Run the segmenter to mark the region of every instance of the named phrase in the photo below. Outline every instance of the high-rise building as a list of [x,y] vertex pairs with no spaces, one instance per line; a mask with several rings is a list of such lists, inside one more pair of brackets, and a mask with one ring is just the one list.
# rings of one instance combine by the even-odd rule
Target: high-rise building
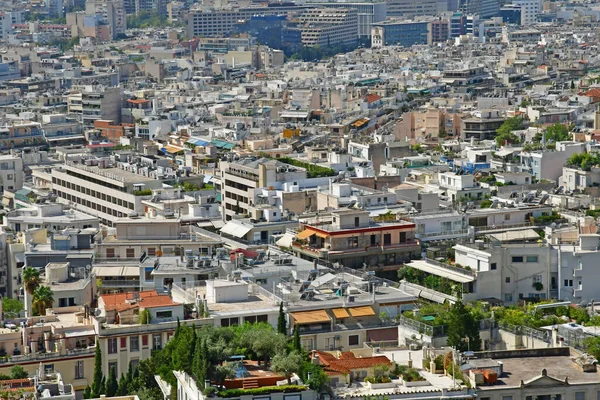
[[293,21],[301,33],[302,46],[322,46],[345,45],[351,45],[356,43],[358,38],[358,17],[356,9],[348,8],[317,8],[305,10],[295,17]]
[[387,5],[387,16],[392,17],[407,17],[411,18],[415,16],[421,16],[426,15],[428,16],[435,15],[448,10],[448,4],[446,1],[436,0],[424,0],[420,1],[410,0],[388,0]]
[[387,14],[387,3],[382,1],[341,1],[337,2],[309,1],[305,5],[330,8],[341,8],[356,9],[358,20],[358,38],[367,38],[371,36],[371,29],[374,23],[382,22],[386,20]]
[[137,14],[141,12],[157,12],[161,15],[167,15],[167,0],[134,0],[133,2],[135,6],[135,13]]
[[495,16],[499,14],[500,5],[498,0],[459,0],[457,6],[457,10],[451,10],[454,11],[459,11],[465,14],[472,15],[479,15],[480,18],[484,19]]
[[539,0],[514,0],[511,4],[521,7],[521,25],[526,26],[534,23],[537,21],[537,17],[540,12],[541,5]]
[[431,21],[431,42],[434,43],[445,42],[449,37],[449,21],[446,19],[440,19],[435,20]]
[[86,15],[96,15],[102,23],[109,26],[110,34],[113,39],[119,35],[124,34],[127,29],[127,16],[123,0],[90,0],[86,2]]
[[431,38],[430,22],[426,21],[396,20],[392,19],[384,22],[373,24],[372,47],[378,47],[392,45],[398,45],[407,47],[418,44],[431,44]]

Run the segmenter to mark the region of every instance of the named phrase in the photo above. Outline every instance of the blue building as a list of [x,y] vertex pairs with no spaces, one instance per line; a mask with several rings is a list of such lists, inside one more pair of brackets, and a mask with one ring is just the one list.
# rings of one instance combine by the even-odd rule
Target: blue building
[[504,23],[521,25],[521,7],[517,5],[507,4],[500,9],[500,16]]
[[377,47],[393,45],[398,45],[406,47],[419,44],[431,44],[431,23],[426,21],[396,20],[390,20],[384,22],[374,23],[372,30],[372,46]]

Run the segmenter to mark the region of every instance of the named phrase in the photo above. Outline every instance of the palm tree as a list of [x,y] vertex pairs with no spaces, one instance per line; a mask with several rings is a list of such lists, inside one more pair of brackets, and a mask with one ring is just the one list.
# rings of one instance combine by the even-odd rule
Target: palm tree
[[26,291],[30,294],[33,294],[38,287],[40,283],[40,274],[38,269],[31,267],[27,267],[23,269],[22,277]]
[[54,301],[53,296],[54,294],[50,287],[44,286],[39,286],[35,291],[33,295],[33,299],[35,307],[37,310],[39,315],[45,315],[45,310],[52,307]]

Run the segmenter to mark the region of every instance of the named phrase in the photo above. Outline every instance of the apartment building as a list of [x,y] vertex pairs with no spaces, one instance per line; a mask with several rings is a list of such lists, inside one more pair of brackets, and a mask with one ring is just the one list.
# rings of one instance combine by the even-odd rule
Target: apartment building
[[474,181],[474,175],[451,172],[440,172],[438,175],[438,184],[440,189],[447,198],[449,200],[453,202],[464,201],[475,201],[484,199],[490,192],[490,188],[484,188]]
[[[585,151],[585,147],[584,143],[565,142],[557,142],[555,149],[545,150],[537,150],[529,152],[522,151],[518,154],[519,162],[517,167],[517,171],[522,172],[529,172],[539,181],[544,179],[557,183],[563,174],[563,168],[567,159],[572,155],[576,153],[581,153]],[[566,175],[567,183],[563,180],[562,184],[574,186],[578,185],[574,179],[568,183],[569,176],[576,177],[567,173]]]
[[221,174],[221,194],[222,204],[221,213],[225,221],[229,221],[235,216],[245,215],[250,218],[257,219],[262,217],[252,214],[253,198],[250,196],[252,189],[267,188],[271,190],[282,185],[286,182],[298,182],[306,179],[307,174],[305,169],[289,165],[276,160],[272,160],[264,158],[248,158],[237,161],[221,161],[219,165]]
[[85,2],[85,11],[86,15],[95,16],[99,18],[103,23],[109,27],[110,36],[113,40],[119,35],[124,34],[127,29],[127,16],[123,0],[93,0]]
[[4,190],[15,191],[21,189],[23,185],[24,174],[23,169],[23,159],[14,155],[0,155],[0,193],[4,193]]
[[329,263],[338,263],[350,268],[361,268],[365,266],[375,268],[385,268],[401,264],[420,252],[419,242],[415,238],[415,224],[404,221],[378,223],[371,221],[368,211],[357,209],[339,209],[331,212],[330,216],[324,217],[319,216],[314,218],[300,220],[300,229],[292,245],[292,249],[296,255],[309,260],[316,260],[320,259]]
[[[97,217],[104,223],[112,226],[116,220],[134,213],[144,215],[143,199],[150,198],[152,189],[162,189],[163,181],[156,174],[152,178],[149,173],[143,174],[148,169],[140,168],[138,173],[131,172],[116,165],[111,165],[108,160],[83,160],[79,163],[72,161],[53,169],[51,174],[54,194],[58,195],[58,201],[71,206],[78,210]],[[157,169],[162,176],[174,178],[174,173],[171,169]]]
[[72,93],[67,96],[68,110],[69,114],[74,115],[78,121],[91,128],[97,120],[109,120],[118,124],[121,120],[122,98],[123,95],[121,87],[106,87],[99,85],[83,85],[73,87]]
[[43,136],[43,132],[40,124],[36,122],[24,121],[16,121],[11,124],[0,126],[0,150],[7,150],[25,147],[46,146],[46,142]]
[[352,1],[331,2],[310,1],[304,4],[317,7],[336,8],[356,9],[358,18],[358,38],[367,38],[371,37],[371,30],[374,23],[385,21],[387,16],[387,2],[377,1],[356,2]]
[[389,0],[387,7],[387,17],[401,17],[410,18],[416,16],[428,16],[435,15],[443,11],[447,10],[447,5],[443,2],[436,0],[428,0],[417,2],[410,0]]
[[394,208],[397,204],[397,198],[395,193],[380,190],[376,190],[350,183],[329,182],[328,186],[318,188],[316,193],[317,209],[319,210],[336,209],[346,207],[359,206],[368,210],[379,208]]
[[300,30],[301,45],[306,46],[321,46],[350,45],[356,43],[358,39],[358,14],[356,8],[323,8],[307,9],[296,15],[293,21],[295,28],[290,28]]

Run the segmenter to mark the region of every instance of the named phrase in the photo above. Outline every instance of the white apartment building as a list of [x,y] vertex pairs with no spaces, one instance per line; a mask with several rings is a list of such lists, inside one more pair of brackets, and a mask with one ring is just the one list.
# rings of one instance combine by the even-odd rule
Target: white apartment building
[[541,10],[541,2],[538,0],[515,0],[511,3],[521,7],[521,25],[525,26],[533,24],[537,21],[537,17]]
[[387,16],[387,3],[382,1],[370,1],[358,2],[352,1],[332,2],[310,1],[306,3],[313,6],[332,8],[348,8],[357,10],[358,18],[358,38],[371,37],[371,28],[374,23],[385,21]]
[[0,155],[0,193],[4,193],[4,190],[15,191],[21,189],[23,185],[24,174],[23,169],[23,158],[12,155]]
[[81,85],[73,88],[73,92],[67,96],[68,110],[69,114],[76,116],[80,122],[87,126],[93,126],[94,121],[99,120],[110,120],[116,124],[120,123],[121,119],[122,98],[123,94],[121,87],[105,87],[98,85]]
[[441,190],[445,191],[448,200],[453,201],[460,201],[465,200],[469,201],[474,200],[481,200],[490,192],[489,188],[482,188],[479,184],[474,182],[474,176],[466,174],[458,174],[454,172],[440,172],[438,175],[438,183]]
[[349,8],[318,8],[305,10],[293,20],[298,23],[301,34],[302,45],[307,46],[328,46],[340,44],[351,44],[356,43],[358,36],[358,14],[356,9],[348,7]]

